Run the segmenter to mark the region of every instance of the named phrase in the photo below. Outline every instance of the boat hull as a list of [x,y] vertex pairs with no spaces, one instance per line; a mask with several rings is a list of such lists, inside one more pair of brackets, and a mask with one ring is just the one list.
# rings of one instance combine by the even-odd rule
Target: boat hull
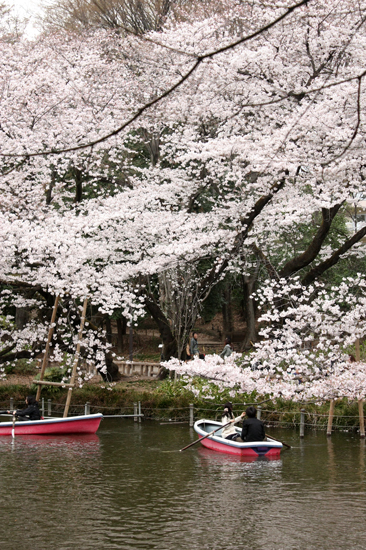
[[[14,436],[21,435],[41,435],[76,434],[95,434],[99,427],[103,414],[99,414],[87,415],[64,418],[55,418],[32,421],[16,421],[14,427]],[[13,422],[2,422],[0,425],[0,436],[12,436]]]
[[[214,451],[240,456],[253,457],[265,456],[269,458],[279,457],[281,452],[282,444],[279,442],[273,440],[269,440],[257,442],[243,442],[241,443],[221,438],[221,430],[210,436],[203,439],[202,438],[212,431],[220,427],[222,423],[210,420],[200,420],[195,423],[194,428],[199,437],[202,439],[201,442],[203,446]],[[238,434],[241,431],[237,428]]]

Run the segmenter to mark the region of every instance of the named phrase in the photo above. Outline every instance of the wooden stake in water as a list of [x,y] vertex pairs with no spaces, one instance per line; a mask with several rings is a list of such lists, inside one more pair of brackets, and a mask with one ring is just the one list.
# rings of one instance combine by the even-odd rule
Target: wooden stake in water
[[334,409],[335,405],[334,399],[331,399],[330,401],[330,405],[328,421],[327,432],[327,436],[330,436],[332,431],[332,425],[334,413]]
[[302,438],[304,437],[305,423],[305,409],[302,408],[301,410],[300,419],[300,438]]
[[194,406],[193,404],[189,404],[189,426],[192,427],[193,427],[194,423]]
[[67,417],[71,400],[72,390],[73,384],[74,386],[76,376],[77,368],[78,363],[80,354],[81,343],[85,321],[88,301],[88,299],[84,299],[83,309],[78,337],[78,339],[72,371],[70,382],[71,387],[69,388],[63,416],[65,418]]

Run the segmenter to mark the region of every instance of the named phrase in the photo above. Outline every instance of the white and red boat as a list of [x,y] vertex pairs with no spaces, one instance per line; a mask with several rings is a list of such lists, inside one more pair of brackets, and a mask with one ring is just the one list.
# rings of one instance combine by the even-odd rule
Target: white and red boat
[[[203,419],[195,422],[194,429],[201,439],[202,445],[207,448],[219,452],[232,454],[240,456],[251,457],[265,456],[269,458],[279,457],[282,446],[283,447],[282,443],[271,439],[268,436],[265,441],[251,442],[237,442],[221,438],[221,429],[218,429],[222,424],[216,421]],[[219,430],[208,437],[206,436],[215,430]],[[236,428],[239,435],[241,432],[240,428]]]
[[34,435],[83,434],[95,434],[99,427],[103,415],[100,413],[87,415],[62,418],[49,418],[33,421],[0,422],[0,436]]

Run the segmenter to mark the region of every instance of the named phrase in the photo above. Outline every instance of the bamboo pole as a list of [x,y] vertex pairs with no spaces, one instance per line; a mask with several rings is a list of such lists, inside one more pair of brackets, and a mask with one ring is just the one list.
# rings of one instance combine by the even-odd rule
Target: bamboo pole
[[331,399],[330,401],[330,405],[328,421],[327,432],[327,436],[330,436],[332,431],[332,427],[334,412],[335,403],[334,399]]
[[[360,436],[361,438],[365,438],[365,429],[364,414],[363,399],[359,399],[358,402],[359,415],[360,431]],[[355,357],[357,362],[360,362],[360,342],[358,338],[355,343]]]
[[[77,366],[79,360],[81,343],[84,326],[85,322],[86,314],[88,299],[86,298],[83,305],[83,309],[78,336],[78,340],[75,355],[70,382],[70,385],[74,386],[76,376]],[[72,387],[70,387],[67,396],[63,417],[65,418],[67,417],[71,400],[72,391]]]
[[[49,349],[54,330],[54,325],[56,317],[58,306],[59,300],[59,296],[56,296],[52,314],[48,335],[48,338],[44,355],[41,370],[40,376],[40,380],[43,380],[43,378],[48,361]],[[37,402],[40,398],[42,386],[39,385],[36,396]]]

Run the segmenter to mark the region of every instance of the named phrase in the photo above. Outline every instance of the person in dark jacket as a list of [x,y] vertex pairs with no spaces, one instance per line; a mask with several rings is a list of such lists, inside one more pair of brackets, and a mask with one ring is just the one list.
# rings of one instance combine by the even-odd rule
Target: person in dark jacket
[[12,411],[8,411],[9,414],[14,414],[18,420],[22,421],[37,420],[41,420],[41,413],[39,409],[38,403],[34,396],[28,396],[25,400],[27,407],[21,410]]
[[263,422],[262,422],[256,418],[257,411],[254,406],[249,406],[246,410],[246,414],[247,418],[244,420],[242,429],[241,438],[246,442],[263,441],[265,438],[265,430]]

